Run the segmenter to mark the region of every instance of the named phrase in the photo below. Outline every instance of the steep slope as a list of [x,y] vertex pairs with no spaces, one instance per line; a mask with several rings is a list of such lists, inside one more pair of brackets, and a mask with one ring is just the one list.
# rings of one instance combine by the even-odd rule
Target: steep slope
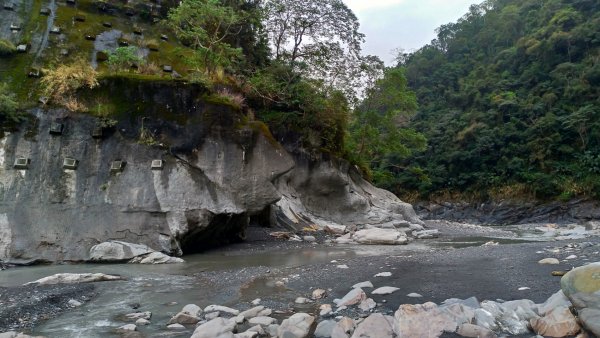
[[482,196],[523,196],[567,199],[577,195],[600,196],[600,29],[600,5],[594,0],[563,1],[559,0],[541,1],[489,0],[475,6],[458,22],[440,26],[437,40],[410,55],[405,55],[400,67],[405,67],[410,86],[417,94],[420,110],[411,124],[429,139],[429,150],[410,158],[402,164],[409,169],[398,173],[398,190],[420,191],[422,196],[443,191],[473,193]]

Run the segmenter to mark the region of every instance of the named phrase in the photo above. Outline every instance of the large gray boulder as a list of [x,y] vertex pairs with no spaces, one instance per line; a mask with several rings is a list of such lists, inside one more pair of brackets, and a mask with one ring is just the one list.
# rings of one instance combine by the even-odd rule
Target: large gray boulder
[[130,260],[136,257],[148,254],[155,252],[156,251],[143,244],[137,244],[120,241],[112,241],[108,242],[104,242],[93,246],[90,250],[90,256],[89,260],[93,262],[122,262]]
[[374,313],[361,322],[355,330],[351,338],[394,338],[394,332],[393,328],[394,318],[390,316],[385,316],[379,313]]
[[589,264],[572,270],[562,277],[561,282],[561,288],[565,295],[578,310],[579,318],[584,327],[597,336],[600,336],[600,262]]
[[197,327],[194,332],[191,338],[234,338],[233,331],[236,325],[235,321],[219,317],[212,320]]
[[314,322],[315,318],[309,314],[303,313],[297,313],[284,320],[283,320],[277,331],[277,338],[304,338],[308,337],[311,328]]
[[362,244],[385,245],[392,245],[407,244],[408,240],[404,232],[399,231],[395,229],[390,229],[370,228],[370,229],[357,230],[351,238],[358,243]]

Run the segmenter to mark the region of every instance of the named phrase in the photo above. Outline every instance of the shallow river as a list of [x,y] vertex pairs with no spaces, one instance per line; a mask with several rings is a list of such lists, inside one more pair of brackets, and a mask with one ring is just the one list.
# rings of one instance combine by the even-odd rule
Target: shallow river
[[[15,286],[57,273],[71,272],[78,273],[97,272],[122,275],[128,279],[124,281],[96,283],[98,295],[93,300],[78,308],[65,313],[36,327],[33,333],[50,337],[98,337],[117,336],[113,330],[125,323],[115,319],[116,315],[135,312],[130,305],[136,303],[143,304],[139,311],[151,311],[153,315],[150,326],[142,328],[148,336],[161,336],[170,317],[180,310],[183,305],[194,302],[202,307],[212,304],[234,305],[242,301],[250,301],[261,294],[272,296],[273,287],[268,281],[252,283],[241,292],[220,293],[208,292],[193,275],[200,272],[261,266],[276,268],[281,267],[293,267],[376,254],[378,249],[374,247],[357,247],[339,248],[326,247],[294,250],[283,252],[263,252],[247,254],[209,253],[185,256],[186,263],[168,265],[100,264],[55,265],[15,268],[0,272],[0,286]],[[297,293],[290,291],[279,296],[293,300]],[[419,249],[418,245],[400,247],[401,251]],[[191,331],[184,331],[181,336],[189,336]],[[225,290],[230,285],[222,285]],[[169,305],[173,302],[178,305]]]
[[[193,275],[205,271],[218,271],[261,266],[271,268],[293,267],[353,258],[398,252],[429,250],[435,247],[455,247],[478,246],[493,239],[486,237],[454,238],[452,241],[414,242],[406,246],[386,247],[376,246],[318,247],[277,252],[224,253],[220,252],[199,254],[185,257],[186,263],[169,265],[103,264],[54,265],[16,268],[0,272],[0,286],[15,286],[57,273],[71,272],[75,273],[96,272],[122,275],[128,279],[124,281],[96,283],[97,297],[80,307],[69,311],[36,327],[33,333],[50,337],[116,337],[115,328],[125,324],[114,317],[118,315],[135,312],[130,305],[138,303],[142,305],[138,311],[149,311],[153,313],[150,326],[144,327],[143,331],[147,337],[174,336],[174,333],[165,331],[165,325],[173,314],[179,311],[183,305],[190,303],[198,304],[202,307],[213,304],[234,306],[243,302],[248,302],[257,297],[279,298],[279,300],[292,302],[298,293],[293,290],[275,288],[272,280],[258,279],[240,289],[230,290],[233,286],[224,281],[222,287],[223,292],[214,292],[207,288]],[[191,330],[180,332],[180,335],[189,337]],[[513,241],[507,239],[503,244]]]

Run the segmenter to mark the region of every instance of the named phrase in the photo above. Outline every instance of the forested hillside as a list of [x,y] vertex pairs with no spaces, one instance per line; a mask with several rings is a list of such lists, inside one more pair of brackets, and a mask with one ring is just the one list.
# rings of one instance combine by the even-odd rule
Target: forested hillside
[[396,165],[387,169],[394,174],[381,183],[397,192],[406,193],[419,192],[419,198],[441,193],[458,193],[483,197],[526,197],[567,199],[579,195],[600,197],[600,4],[597,0],[489,0],[474,6],[457,22],[438,27],[438,38],[414,53],[399,55],[397,68],[404,68],[411,89],[416,93],[419,109],[410,125],[428,138],[428,150],[403,160],[396,160]]

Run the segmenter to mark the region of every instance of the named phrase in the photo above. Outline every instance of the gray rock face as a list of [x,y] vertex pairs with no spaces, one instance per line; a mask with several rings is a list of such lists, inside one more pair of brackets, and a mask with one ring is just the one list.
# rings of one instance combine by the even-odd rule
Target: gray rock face
[[411,205],[403,202],[390,192],[374,187],[362,178],[357,170],[344,161],[332,159],[315,161],[310,159],[308,155],[295,155],[296,165],[294,169],[277,179],[275,184],[283,196],[274,208],[274,218],[292,228],[300,228],[309,224],[316,224],[324,228],[337,229],[345,228],[349,223],[359,226],[394,227],[394,224],[421,225],[422,221],[418,218]]
[[[284,150],[258,130],[234,127],[236,116],[222,107],[208,107],[204,104],[189,102],[204,108],[180,114],[189,121],[184,124],[160,120],[159,112],[145,112],[145,124],[165,146],[148,146],[138,143],[142,117],[128,121],[120,121],[114,129],[107,129],[102,139],[93,139],[90,134],[98,122],[91,116],[66,116],[60,111],[35,111],[37,123],[0,139],[0,259],[7,261],[40,261],[86,260],[91,246],[112,240],[142,244],[152,249],[172,255],[198,251],[207,246],[243,238],[250,217],[278,200],[280,196],[272,181],[293,167],[293,160]],[[53,121],[64,123],[63,135],[50,135],[48,131]],[[31,159],[28,169],[19,170],[12,167],[15,160],[22,157]],[[63,160],[68,157],[79,160],[76,170],[63,169]],[[123,171],[111,172],[111,162],[119,160],[126,162]],[[162,170],[151,170],[152,160],[164,160]],[[128,252],[115,251],[115,260],[132,255]],[[154,94],[160,97],[157,89]]]
[[[310,160],[300,155],[293,157],[271,137],[251,124],[245,126],[239,122],[240,117],[226,107],[210,105],[196,98],[202,96],[190,89],[179,91],[151,83],[149,88],[130,88],[132,96],[160,107],[168,107],[176,117],[168,119],[160,108],[154,108],[119,120],[115,127],[103,129],[102,138],[92,138],[92,132],[100,122],[92,116],[65,113],[60,110],[32,110],[36,122],[14,133],[6,133],[0,140],[0,260],[13,263],[43,261],[81,261],[98,258],[97,251],[110,260],[120,261],[132,258],[149,249],[173,256],[200,251],[211,246],[243,239],[250,218],[271,206],[272,221],[299,226],[308,221],[318,224],[394,227],[420,226],[420,222],[410,205],[402,202],[389,192],[372,187],[345,161],[330,159]],[[143,129],[150,130],[157,145],[151,146],[139,143],[143,120]],[[62,135],[51,135],[48,131],[55,121],[64,125]],[[12,166],[18,158],[31,159],[27,169],[16,169]],[[62,168],[65,157],[77,160],[76,169]],[[114,245],[119,242],[137,243],[140,247]],[[152,160],[162,160],[156,171],[151,168]],[[111,171],[112,162],[120,160],[124,164]],[[91,258],[88,251],[96,245]]]

